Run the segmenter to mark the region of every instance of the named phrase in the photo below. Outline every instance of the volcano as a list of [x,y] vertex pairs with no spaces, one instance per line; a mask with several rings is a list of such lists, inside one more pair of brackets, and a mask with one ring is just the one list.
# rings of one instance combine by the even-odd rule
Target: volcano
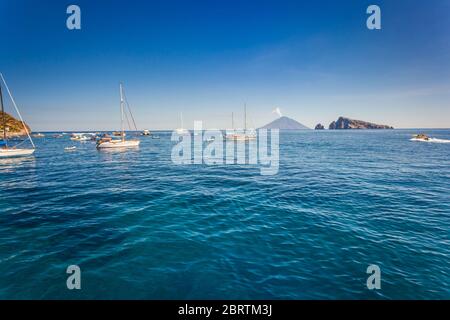
[[283,116],[279,118],[260,128],[261,129],[271,129],[290,130],[307,130],[311,129],[309,128],[295,120],[285,116]]

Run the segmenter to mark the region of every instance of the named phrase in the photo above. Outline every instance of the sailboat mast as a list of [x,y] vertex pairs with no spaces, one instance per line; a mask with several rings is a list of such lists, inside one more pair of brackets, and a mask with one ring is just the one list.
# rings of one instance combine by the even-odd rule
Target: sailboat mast
[[233,111],[231,115],[232,121],[232,128],[234,131],[234,115]]
[[121,118],[121,123],[122,141],[126,140],[125,139],[124,126],[124,104],[123,91],[123,87],[121,82],[120,84],[120,100]]
[[4,111],[3,98],[1,86],[0,84],[0,102],[2,115],[3,131],[3,140],[6,144],[6,116]]
[[244,103],[244,130],[247,131],[247,118],[246,107],[246,103]]

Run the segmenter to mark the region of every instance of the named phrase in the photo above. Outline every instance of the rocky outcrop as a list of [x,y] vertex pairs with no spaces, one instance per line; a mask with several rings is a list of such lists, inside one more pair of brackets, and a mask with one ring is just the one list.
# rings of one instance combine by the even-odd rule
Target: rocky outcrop
[[331,130],[346,129],[393,129],[393,127],[386,125],[381,125],[363,121],[359,120],[355,120],[343,117],[339,117],[337,121],[333,121],[329,126],[330,131]]
[[[7,113],[5,113],[6,123],[6,129],[7,137],[10,138],[10,137],[25,136],[26,132],[21,121],[16,119]],[[3,123],[3,115],[1,111],[0,112],[0,139],[4,138],[3,137],[3,130],[4,132]],[[26,125],[28,132],[31,132],[30,127]]]
[[315,126],[315,130],[323,130],[326,128],[320,123]]

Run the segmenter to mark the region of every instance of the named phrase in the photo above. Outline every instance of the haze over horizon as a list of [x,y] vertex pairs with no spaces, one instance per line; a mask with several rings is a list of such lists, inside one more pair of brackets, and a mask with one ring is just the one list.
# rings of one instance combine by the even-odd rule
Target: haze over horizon
[[[403,128],[450,128],[450,43],[448,36],[450,29],[450,1],[434,0],[432,7],[419,0],[383,1],[364,1],[352,0],[339,3],[332,1],[261,1],[257,3],[237,1],[157,1],[145,2],[91,1],[83,0],[72,2],[81,8],[81,30],[67,30],[66,25],[68,2],[40,1],[38,6],[30,0],[0,2],[0,36],[2,43],[0,54],[0,70],[4,75],[26,122],[36,131],[65,131],[114,130],[120,127],[118,83],[122,81],[139,129],[163,130],[180,127],[179,113],[183,111],[184,127],[193,128],[193,120],[203,120],[205,128],[227,128],[231,126],[231,111],[238,127],[243,121],[243,104],[247,104],[249,125],[260,128],[278,117],[272,111],[278,106],[283,114],[311,128],[321,122],[325,127],[340,116]],[[373,31],[366,29],[366,8],[371,4],[380,5],[382,14],[382,29]],[[5,97],[7,111],[13,114],[10,101]]]

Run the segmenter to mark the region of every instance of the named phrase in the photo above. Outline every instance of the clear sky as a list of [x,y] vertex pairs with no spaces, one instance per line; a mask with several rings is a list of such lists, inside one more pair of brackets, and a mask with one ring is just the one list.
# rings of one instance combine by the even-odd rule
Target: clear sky
[[[139,129],[172,129],[179,126],[179,113],[183,112],[186,127],[191,128],[194,120],[203,120],[206,126],[212,128],[230,127],[230,114],[234,110],[236,123],[242,119],[243,103],[247,103],[250,123],[258,127],[276,118],[272,110],[278,106],[283,113],[311,127],[320,122],[327,125],[341,115],[402,128],[450,127],[450,0],[416,0],[270,1],[232,0],[134,1],[86,0],[62,1],[0,0],[0,71],[4,74],[25,118],[35,131],[54,130],[108,130],[120,127],[118,82],[123,81]],[[382,30],[371,31],[366,28],[366,8],[371,4],[380,5],[382,13]],[[66,28],[66,7],[74,3],[81,7],[81,30],[71,31]]]

